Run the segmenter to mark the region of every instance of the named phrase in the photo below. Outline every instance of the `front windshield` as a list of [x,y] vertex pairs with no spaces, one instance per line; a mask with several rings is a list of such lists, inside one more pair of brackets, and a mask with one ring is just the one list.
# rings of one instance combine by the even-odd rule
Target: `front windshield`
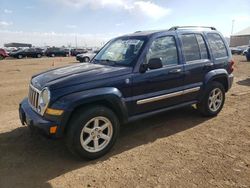
[[141,48],[144,42],[144,40],[140,39],[131,39],[125,38],[127,39],[118,39],[107,44],[96,56],[94,60],[98,62],[96,63],[103,63],[103,62],[111,64],[112,63],[123,65],[130,65],[133,60],[134,60]]

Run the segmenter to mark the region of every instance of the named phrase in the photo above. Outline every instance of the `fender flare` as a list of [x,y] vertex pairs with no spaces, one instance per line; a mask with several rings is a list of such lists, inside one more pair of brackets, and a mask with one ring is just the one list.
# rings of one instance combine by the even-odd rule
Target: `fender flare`
[[59,99],[52,104],[51,107],[52,108],[65,110],[63,124],[67,124],[68,121],[72,114],[74,110],[86,104],[86,105],[97,104],[103,104],[102,102],[110,104],[109,106],[111,106],[114,113],[118,115],[120,117],[118,117],[122,122],[126,122],[128,118],[128,113],[126,104],[121,92],[116,88],[112,87],[106,87],[104,88],[100,88],[87,90],[73,93],[64,96]]
[[225,69],[215,69],[217,70],[213,70],[207,73],[204,79],[204,85],[208,84],[209,81],[210,83],[210,81],[215,79],[218,78],[224,77],[228,79],[229,74],[228,73]]

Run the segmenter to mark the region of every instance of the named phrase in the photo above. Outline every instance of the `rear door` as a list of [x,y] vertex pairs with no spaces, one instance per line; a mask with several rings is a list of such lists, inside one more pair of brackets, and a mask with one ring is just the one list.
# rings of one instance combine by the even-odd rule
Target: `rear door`
[[208,47],[204,39],[204,37],[202,33],[186,33],[179,35],[179,37],[181,41],[182,50],[183,54],[185,74],[184,83],[185,85],[183,99],[184,103],[186,101],[196,100],[197,98],[198,92],[202,86],[204,77],[207,73],[213,69],[214,65],[208,52]]

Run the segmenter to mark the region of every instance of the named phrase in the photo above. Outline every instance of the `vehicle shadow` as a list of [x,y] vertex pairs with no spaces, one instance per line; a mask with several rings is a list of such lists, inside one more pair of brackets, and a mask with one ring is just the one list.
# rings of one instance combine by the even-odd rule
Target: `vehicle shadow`
[[164,113],[128,124],[126,126],[122,126],[120,136],[116,145],[107,155],[99,159],[92,161],[81,161],[69,153],[62,140],[49,140],[37,134],[31,134],[27,127],[21,127],[14,130],[13,131],[0,134],[0,187],[51,187],[49,181],[59,176],[71,171],[108,160],[111,157],[139,146],[154,142],[158,139],[165,138],[169,136],[196,126],[209,119],[200,116],[193,108],[189,107]]
[[246,79],[238,81],[237,84],[245,86],[250,86],[250,78],[246,78]]

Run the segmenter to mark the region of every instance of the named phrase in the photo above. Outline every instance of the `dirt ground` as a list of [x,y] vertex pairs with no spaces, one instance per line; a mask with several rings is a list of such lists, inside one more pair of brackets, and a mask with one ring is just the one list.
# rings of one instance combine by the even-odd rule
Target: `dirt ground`
[[73,157],[65,147],[62,140],[49,140],[37,134],[30,134],[28,128],[21,125],[18,115],[18,104],[27,94],[30,77],[35,73],[55,67],[76,63],[73,58],[49,58],[14,60],[4,60],[0,62],[0,184],[0,188],[18,187],[138,187],[250,187],[250,62],[246,62],[244,56],[235,56],[236,65],[235,70],[235,81],[232,89],[227,95],[224,108],[216,118],[203,118],[192,108],[179,109],[135,122],[123,127],[118,142],[109,154],[104,157],[94,161],[80,161]]

